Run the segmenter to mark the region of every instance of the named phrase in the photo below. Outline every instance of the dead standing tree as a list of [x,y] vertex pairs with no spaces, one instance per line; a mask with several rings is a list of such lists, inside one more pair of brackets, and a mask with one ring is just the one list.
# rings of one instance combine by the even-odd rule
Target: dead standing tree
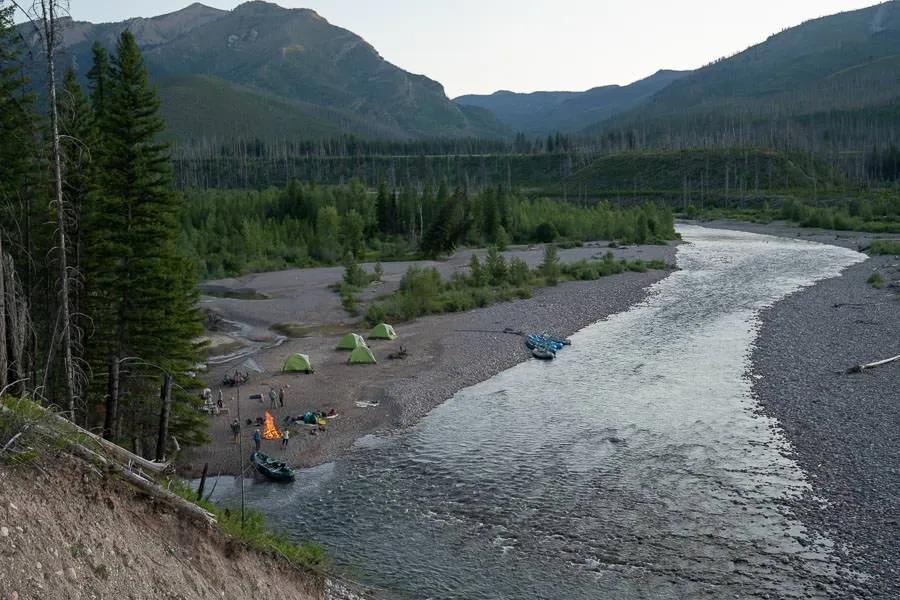
[[30,326],[28,307],[24,292],[17,277],[12,257],[5,252],[3,245],[3,232],[0,230],[0,390],[11,388],[11,393],[22,394],[27,360],[25,355]]
[[56,82],[55,56],[57,44],[57,14],[61,11],[66,13],[66,7],[61,0],[39,0],[26,10],[18,2],[13,1],[20,11],[28,17],[38,34],[45,55],[47,70],[47,102],[50,121],[51,149],[51,162],[53,169],[54,197],[51,203],[56,219],[56,251],[58,264],[60,305],[59,310],[58,329],[63,361],[65,398],[70,420],[75,420],[75,407],[77,392],[72,338],[73,322],[71,313],[70,282],[67,248],[68,237],[67,232],[66,206],[63,190],[63,179]]

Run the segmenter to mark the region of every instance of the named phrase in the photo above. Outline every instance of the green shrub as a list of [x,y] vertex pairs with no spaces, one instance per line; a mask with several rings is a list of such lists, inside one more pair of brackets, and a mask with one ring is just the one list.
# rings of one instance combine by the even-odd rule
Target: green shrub
[[884,287],[886,282],[884,278],[881,274],[877,272],[873,272],[867,280],[867,283],[874,288],[879,289]]
[[539,268],[540,272],[548,286],[555,286],[558,282],[560,274],[560,269],[557,248],[552,244],[547,244],[544,249],[544,255],[543,260]]
[[520,258],[514,257],[509,261],[507,279],[510,284],[517,286],[523,285],[529,281],[531,273],[526,262]]
[[474,301],[470,292],[466,290],[451,290],[444,293],[441,298],[442,302],[442,312],[452,313],[455,312],[462,312],[473,309],[475,305]]
[[555,225],[549,222],[541,222],[535,229],[533,236],[535,241],[548,244],[552,243],[559,237],[559,233]]
[[900,240],[874,240],[869,249],[869,253],[873,255],[900,255]]

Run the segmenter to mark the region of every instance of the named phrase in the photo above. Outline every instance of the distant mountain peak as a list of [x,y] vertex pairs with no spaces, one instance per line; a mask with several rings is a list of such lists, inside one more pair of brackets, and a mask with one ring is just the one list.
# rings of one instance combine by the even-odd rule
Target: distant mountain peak
[[292,9],[285,8],[277,4],[263,0],[250,0],[235,7],[232,12],[236,14],[269,14],[285,12],[290,12]]

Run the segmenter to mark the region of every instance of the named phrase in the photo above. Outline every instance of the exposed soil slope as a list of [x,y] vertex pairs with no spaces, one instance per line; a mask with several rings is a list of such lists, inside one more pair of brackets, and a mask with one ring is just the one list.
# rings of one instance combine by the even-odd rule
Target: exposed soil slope
[[184,519],[166,506],[150,502],[122,482],[81,467],[80,463],[66,462],[41,473],[35,469],[0,466],[0,599],[72,600],[102,598],[133,599],[243,599],[260,597],[308,600],[325,597],[321,588],[312,576],[297,571],[278,557],[260,555],[220,532]]

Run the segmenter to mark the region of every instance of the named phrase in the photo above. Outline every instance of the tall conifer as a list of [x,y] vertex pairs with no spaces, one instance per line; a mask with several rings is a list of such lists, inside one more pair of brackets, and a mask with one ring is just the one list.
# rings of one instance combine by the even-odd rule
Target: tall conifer
[[[179,252],[181,197],[173,193],[168,148],[157,140],[163,129],[156,92],[149,84],[147,71],[133,35],[127,30],[119,38],[100,117],[103,153],[100,189],[92,196],[92,255],[88,282],[94,313],[104,325],[95,342],[107,355],[106,366],[117,360],[121,366],[118,387],[121,396],[129,396],[127,417],[136,448],[141,449],[142,438],[152,436],[157,410],[155,388],[147,382],[159,382],[161,370],[177,377],[189,369],[195,357],[192,339],[201,333],[199,315],[194,307],[196,283],[192,265]],[[173,429],[178,430],[178,414],[187,418],[189,411],[179,411],[177,405],[173,407]]]

